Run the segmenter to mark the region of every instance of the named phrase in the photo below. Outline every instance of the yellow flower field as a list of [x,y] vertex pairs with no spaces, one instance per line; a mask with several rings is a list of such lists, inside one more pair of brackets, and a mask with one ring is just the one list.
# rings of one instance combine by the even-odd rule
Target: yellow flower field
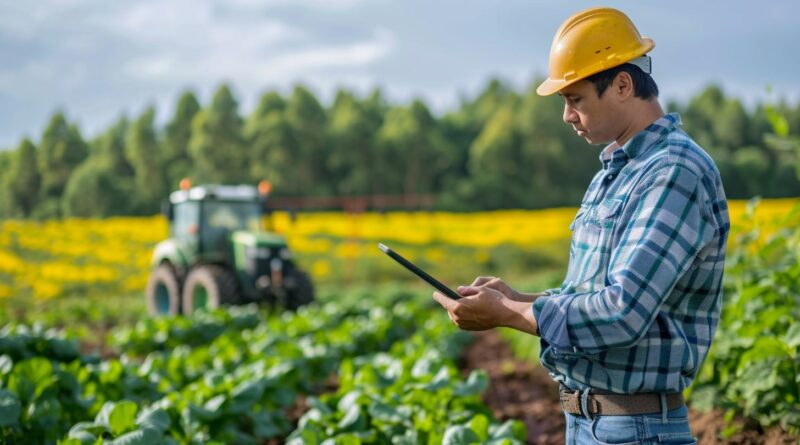
[[[575,207],[532,211],[504,211],[462,214],[438,212],[398,212],[353,214],[329,212],[299,214],[294,220],[287,213],[276,212],[268,223],[276,231],[286,236],[301,265],[310,271],[316,280],[324,280],[337,273],[351,274],[354,262],[376,257],[381,254],[374,246],[375,241],[404,246],[411,258],[436,264],[448,261],[453,249],[459,249],[459,255],[470,254],[461,261],[485,264],[492,260],[491,249],[501,245],[512,245],[526,251],[535,251],[570,239],[568,227],[576,211]],[[154,245],[168,236],[168,225],[162,216],[114,218],[104,220],[72,219],[42,222],[10,220],[0,222],[0,298],[16,296],[32,296],[41,301],[65,295],[122,295],[142,292],[148,277],[150,259]],[[798,203],[798,199],[762,200],[757,209],[755,222],[744,217],[747,204],[744,200],[729,202],[734,233],[757,224],[769,232],[776,231],[781,217]]]

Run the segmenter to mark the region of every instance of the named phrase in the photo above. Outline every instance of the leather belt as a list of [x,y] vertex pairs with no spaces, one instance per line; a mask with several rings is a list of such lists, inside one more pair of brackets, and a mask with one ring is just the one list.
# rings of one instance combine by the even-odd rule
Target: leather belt
[[[615,394],[589,393],[587,407],[590,415],[635,415],[660,413],[662,409],[660,395],[656,393],[626,394]],[[559,392],[562,409],[568,414],[584,415],[581,408],[581,392],[562,388]],[[667,409],[671,410],[683,406],[684,402],[682,393],[675,393],[666,395]]]

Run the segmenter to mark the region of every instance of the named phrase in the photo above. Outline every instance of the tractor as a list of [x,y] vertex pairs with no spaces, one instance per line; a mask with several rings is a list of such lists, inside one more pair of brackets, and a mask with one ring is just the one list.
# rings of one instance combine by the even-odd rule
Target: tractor
[[148,311],[154,315],[168,315],[189,314],[201,308],[213,309],[223,305],[236,305],[254,302],[280,305],[293,310],[314,300],[314,290],[309,275],[297,266],[283,236],[264,229],[262,223],[270,213],[268,202],[269,183],[263,180],[257,187],[249,185],[212,185],[192,186],[188,180],[182,180],[179,190],[172,192],[163,206],[163,211],[169,222],[170,238],[157,244],[152,259],[152,271],[146,287],[146,300]]

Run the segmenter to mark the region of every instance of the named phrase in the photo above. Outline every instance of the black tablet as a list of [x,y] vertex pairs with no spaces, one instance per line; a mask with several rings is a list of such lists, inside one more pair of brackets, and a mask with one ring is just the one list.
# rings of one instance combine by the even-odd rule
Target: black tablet
[[397,253],[383,244],[379,243],[378,246],[380,250],[402,265],[435,288],[440,292],[452,299],[457,300],[463,297],[439,281]]

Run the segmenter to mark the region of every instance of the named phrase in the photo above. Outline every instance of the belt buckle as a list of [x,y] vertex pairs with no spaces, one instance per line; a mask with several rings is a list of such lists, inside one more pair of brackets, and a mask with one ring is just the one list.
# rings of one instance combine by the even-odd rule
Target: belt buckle
[[563,411],[567,413],[573,413],[573,414],[577,411],[577,415],[583,415],[581,405],[579,399],[575,397],[580,393],[574,390],[562,389],[560,392],[559,397],[560,403]]

